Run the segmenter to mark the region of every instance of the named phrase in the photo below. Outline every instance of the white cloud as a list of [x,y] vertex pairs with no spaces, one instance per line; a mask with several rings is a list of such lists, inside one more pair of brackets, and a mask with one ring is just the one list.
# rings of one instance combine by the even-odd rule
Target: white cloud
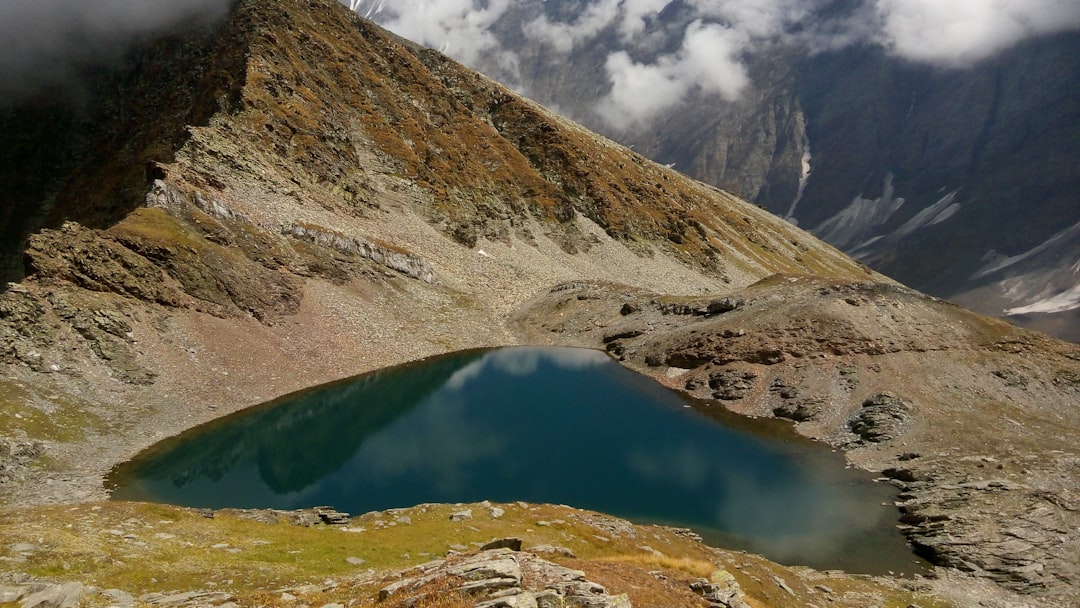
[[623,13],[619,25],[619,33],[623,40],[628,40],[643,32],[646,26],[646,17],[657,14],[669,5],[673,0],[623,0],[622,7]]
[[957,67],[966,66],[1004,50],[1025,39],[1041,35],[1080,28],[1080,2],[1071,0],[877,0],[876,5],[882,20],[881,42],[894,54],[912,60]]
[[574,47],[590,40],[610,26],[614,25],[622,42],[627,43],[645,30],[647,17],[654,15],[670,4],[674,0],[597,0],[591,4],[587,5],[572,22],[552,22],[545,16],[539,17],[524,25],[523,31],[530,40],[549,45],[555,53],[566,54],[572,51]]
[[614,22],[619,15],[621,0],[598,0],[585,8],[573,22],[567,23],[550,21],[546,16],[542,16],[526,24],[523,29],[524,33],[531,41],[548,44],[556,53],[565,54],[571,52],[575,46],[594,37]]
[[[412,41],[434,48],[440,49],[467,65],[479,67],[482,58],[489,62],[493,53],[504,53],[497,39],[490,29],[511,7],[515,0],[488,0],[482,3],[471,0],[400,0],[391,4],[384,4],[379,20],[384,27]],[[505,57],[496,62],[504,66],[513,64],[513,59]],[[358,9],[360,15],[368,12],[368,5],[362,2]]]
[[823,0],[757,0],[753,2],[734,0],[687,0],[696,11],[697,15],[703,18],[720,21],[749,36],[759,38],[776,36],[792,25],[804,22],[823,4]]
[[635,63],[624,50],[609,54],[605,67],[612,85],[611,92],[598,104],[598,112],[611,127],[624,130],[654,118],[683,99],[692,91],[715,93],[728,100],[736,100],[750,80],[738,56],[746,42],[746,36],[738,31],[716,24],[704,24],[699,20],[690,24],[686,29],[681,49],[677,53],[661,56],[651,64]]
[[[597,111],[608,125],[618,130],[625,130],[650,120],[697,91],[715,94],[725,100],[736,100],[750,81],[741,58],[761,44],[778,38],[795,25],[807,21],[823,0],[760,0],[753,2],[734,0],[687,0],[697,18],[682,34],[680,50],[672,54],[663,55],[649,63],[635,62],[626,50],[617,50],[608,56],[605,67],[612,89],[597,106]],[[661,10],[668,2],[635,1],[620,3],[623,12],[620,23],[620,32],[626,39],[645,28],[644,16],[648,9]]]

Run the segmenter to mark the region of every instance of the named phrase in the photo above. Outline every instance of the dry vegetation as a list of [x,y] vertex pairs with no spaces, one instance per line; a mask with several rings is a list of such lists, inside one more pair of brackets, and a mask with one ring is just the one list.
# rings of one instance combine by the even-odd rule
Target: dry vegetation
[[[266,512],[222,511],[213,513],[161,505],[114,502],[0,511],[0,534],[8,546],[24,542],[38,549],[0,561],[0,581],[18,571],[40,580],[77,581],[102,589],[117,588],[133,594],[195,590],[219,592],[243,605],[282,607],[295,604],[290,595],[312,606],[335,602],[359,606],[405,606],[406,596],[394,596],[377,603],[377,593],[387,576],[456,551],[469,551],[495,538],[522,537],[525,549],[543,544],[569,548],[577,557],[545,557],[574,569],[580,569],[614,593],[628,593],[635,608],[703,605],[688,585],[693,579],[736,580],[753,606],[804,606],[809,601],[827,602],[833,606],[906,606],[913,601],[925,607],[942,605],[928,602],[929,597],[888,580],[786,568],[754,556],[709,548],[669,528],[636,525],[564,506],[512,504],[497,505],[506,512],[497,518],[490,514],[490,505],[426,505],[355,517],[347,527],[302,527],[286,523],[265,523]],[[440,608],[473,605],[442,580],[407,595],[427,598],[414,605]],[[476,517],[465,522],[452,522],[448,514],[470,506]],[[92,596],[90,605],[103,604],[103,598]]]

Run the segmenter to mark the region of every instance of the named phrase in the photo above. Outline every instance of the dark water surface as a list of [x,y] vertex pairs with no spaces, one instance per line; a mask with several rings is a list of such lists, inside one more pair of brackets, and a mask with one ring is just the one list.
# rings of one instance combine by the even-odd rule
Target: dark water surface
[[620,366],[602,352],[561,348],[512,348],[460,353],[385,370],[305,391],[197,428],[155,446],[112,472],[113,499],[150,501],[200,507],[297,508],[328,504],[353,514],[430,502],[519,501],[565,504],[605,512],[637,521],[692,527],[714,546],[752,550],[780,562],[869,573],[921,571],[895,526],[894,488],[844,466],[843,457],[767,421],[738,420],[724,425],[688,407],[690,400]]

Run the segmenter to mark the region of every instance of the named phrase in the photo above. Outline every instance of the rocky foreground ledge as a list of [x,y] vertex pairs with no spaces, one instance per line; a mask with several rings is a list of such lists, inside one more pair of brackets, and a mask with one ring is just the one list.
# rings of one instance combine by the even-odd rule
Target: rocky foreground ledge
[[376,606],[500,608],[533,607],[628,608],[790,606],[952,606],[941,590],[943,581],[920,578],[902,580],[784,567],[753,555],[705,547],[689,530],[634,524],[613,517],[563,506],[524,504],[425,505],[352,517],[326,508],[293,512],[254,510],[213,511],[119,502],[0,511],[0,532],[6,543],[0,550],[0,603],[29,608],[73,608],[80,606],[191,608],[233,608],[255,606],[334,608]]

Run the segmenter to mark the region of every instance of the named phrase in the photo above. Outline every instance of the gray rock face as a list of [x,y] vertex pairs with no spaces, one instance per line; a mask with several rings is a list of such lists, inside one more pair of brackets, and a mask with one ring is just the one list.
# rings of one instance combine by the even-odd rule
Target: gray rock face
[[461,511],[451,513],[450,518],[449,516],[450,521],[456,521],[458,522],[467,520],[472,519],[473,515],[471,509],[466,509]]
[[187,592],[149,593],[138,597],[139,602],[168,608],[173,607],[204,606],[221,604],[229,599],[230,594],[221,592],[189,591]]
[[584,573],[549,562],[531,553],[517,551],[507,548],[483,550],[473,555],[437,560],[402,573],[400,579],[383,587],[378,594],[380,600],[385,600],[396,594],[423,593],[422,588],[447,577],[453,577],[463,582],[457,588],[477,598],[477,608],[562,608],[568,606],[583,608],[631,608],[627,595],[609,595],[603,586],[586,579]]
[[481,547],[481,550],[501,549],[502,548],[510,549],[514,551],[520,551],[522,548],[522,540],[519,538],[501,538],[489,542]]
[[745,299],[737,297],[726,297],[710,301],[705,310],[705,315],[712,315],[721,314],[735,310],[739,308],[745,304]]
[[0,585],[0,604],[12,603],[17,601],[29,594],[29,589],[21,586],[14,586]]
[[742,599],[742,591],[737,582],[730,575],[721,583],[711,582],[705,579],[700,579],[690,584],[690,589],[701,595],[713,608],[750,608]]
[[222,510],[241,518],[271,524],[283,522],[302,527],[308,527],[320,525],[344,526],[350,524],[350,515],[327,506],[321,506],[304,509],[300,509],[288,511],[271,509],[224,509]]
[[37,441],[17,441],[0,437],[0,486],[9,481],[15,479],[24,472],[31,463],[45,452],[44,444]]
[[350,521],[350,517],[348,513],[336,511],[333,507],[314,507],[313,510],[321,522],[330,525],[347,525]]
[[28,596],[20,604],[21,608],[77,608],[80,604],[85,588],[81,583],[75,582],[52,586]]
[[527,551],[538,555],[546,555],[575,558],[576,556],[571,550],[565,547],[543,544],[545,545],[536,545],[528,548]]
[[108,599],[111,606],[117,606],[120,608],[132,608],[135,604],[135,598],[130,594],[124,591],[117,589],[108,589],[100,592],[100,595]]
[[753,389],[757,374],[750,372],[740,372],[732,370],[719,370],[711,374],[708,382],[710,387],[714,389],[713,398],[723,400],[737,400],[743,398]]
[[815,419],[822,411],[822,405],[820,399],[804,399],[800,400],[791,400],[773,409],[773,414],[778,417],[785,418],[798,422],[802,422]]
[[538,608],[538,603],[535,596],[530,592],[524,591],[510,595],[477,603],[475,608]]
[[308,225],[295,224],[282,230],[288,236],[340,251],[354,254],[429,284],[437,284],[435,273],[429,262],[416,254],[384,244],[380,244],[357,237],[345,236],[326,229]]
[[849,428],[864,441],[875,443],[885,442],[895,438],[901,434],[909,422],[912,408],[911,404],[905,400],[889,393],[881,393],[866,400],[862,405],[862,409],[853,416],[849,423]]

